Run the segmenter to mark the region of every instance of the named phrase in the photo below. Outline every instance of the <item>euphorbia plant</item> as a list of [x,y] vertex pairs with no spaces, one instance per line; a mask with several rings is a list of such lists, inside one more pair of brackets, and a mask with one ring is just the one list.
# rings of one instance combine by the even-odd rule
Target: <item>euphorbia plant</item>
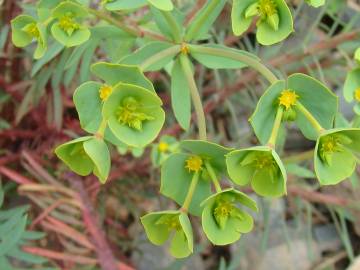
[[[162,136],[152,147],[151,157],[155,167],[160,167],[161,177],[160,193],[176,202],[176,209],[150,213],[142,217],[141,221],[150,241],[158,246],[170,241],[170,253],[176,257],[187,257],[193,252],[193,234],[189,215],[200,216],[204,233],[214,245],[225,245],[237,241],[243,233],[250,233],[255,223],[247,208],[257,213],[258,209],[255,201],[236,187],[249,184],[257,195],[268,197],[279,197],[287,194],[287,174],[281,158],[279,139],[282,130],[294,122],[306,138],[316,142],[314,157],[315,171],[321,185],[335,184],[352,175],[359,160],[360,144],[359,140],[360,132],[357,128],[335,128],[334,122],[338,109],[337,97],[324,84],[308,75],[297,73],[283,79],[277,76],[254,54],[220,44],[206,43],[210,28],[227,3],[227,0],[208,0],[188,24],[184,24],[184,14],[169,0],[108,0],[102,1],[97,8],[85,5],[82,1],[59,1],[41,0],[38,5],[39,21],[26,15],[21,15],[12,21],[14,45],[22,47],[34,41],[38,43],[34,57],[39,58],[45,54],[48,42],[62,44],[59,48],[74,47],[80,51],[96,38],[93,34],[97,31],[95,24],[101,21],[101,26],[110,24],[119,29],[122,36],[132,41],[137,40],[142,46],[133,52],[117,56],[115,62],[103,61],[93,64],[90,68],[96,81],[86,81],[75,90],[73,100],[79,116],[81,126],[88,134],[58,146],[54,152],[72,171],[84,176],[93,172],[104,184],[110,173],[110,152],[112,144],[123,154],[129,149],[143,149],[156,140],[165,122],[165,114],[157,90],[143,72],[166,70],[171,78],[171,103],[175,118],[184,130],[190,130],[193,106],[199,138],[178,141],[172,137]],[[250,119],[250,123],[259,142],[257,146],[252,145],[244,149],[234,149],[209,140],[207,134],[207,125],[201,97],[195,77],[194,61],[210,69],[231,69],[252,68],[261,74],[269,83],[268,89],[263,93]],[[240,35],[249,30],[251,23],[256,22],[256,36],[260,44],[269,45],[277,43],[288,37],[294,29],[291,11],[284,0],[232,0],[231,22],[234,33]],[[349,74],[344,93],[347,100],[360,102],[360,84],[357,68]],[[145,8],[149,10],[155,24],[144,21],[135,26],[122,21],[123,15]],[[308,0],[309,5],[320,6],[324,1]]]

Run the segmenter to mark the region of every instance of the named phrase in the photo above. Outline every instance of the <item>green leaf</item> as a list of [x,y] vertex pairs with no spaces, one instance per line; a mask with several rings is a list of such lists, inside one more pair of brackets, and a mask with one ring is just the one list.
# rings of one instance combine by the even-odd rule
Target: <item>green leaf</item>
[[[140,65],[148,59],[153,56],[163,51],[174,47],[174,45],[170,43],[164,42],[157,41],[148,43],[134,52],[127,56],[126,56],[119,61],[123,64],[134,65]],[[167,56],[154,63],[147,67],[146,67],[144,71],[156,71],[161,69],[165,67],[179,52],[175,52]]]
[[146,78],[142,71],[138,67],[134,65],[122,64],[114,64],[103,62],[99,62],[92,65],[91,68],[92,73],[101,79],[105,81],[106,84],[113,86],[121,82],[123,83],[136,85],[151,91],[155,93],[155,91],[151,81]]
[[148,2],[152,5],[158,9],[166,11],[171,11],[174,7],[171,0],[147,0],[147,2]]
[[181,66],[179,57],[175,62],[172,69],[171,76],[171,99],[172,107],[175,117],[182,128],[186,130],[190,127],[191,114],[191,100],[190,91],[185,74],[184,73]]
[[33,17],[26,15],[20,15],[12,20],[11,19],[12,35],[12,41],[15,46],[20,47],[24,47],[28,45],[32,42],[33,38],[32,36],[23,30],[22,29],[28,25],[34,23],[36,23],[36,21]]
[[286,171],[290,174],[303,178],[314,178],[316,177],[314,173],[310,170],[306,168],[294,163],[290,163],[285,165],[286,169]]
[[187,28],[185,36],[185,40],[188,41],[197,40],[201,38],[208,32],[219,15],[223,9],[226,3],[226,0],[220,0],[216,1],[208,0],[206,4],[201,8],[193,18],[193,20],[189,23],[189,27]]
[[312,6],[317,8],[318,7],[323,6],[325,4],[325,0],[306,0],[307,3]]
[[[151,6],[151,9],[150,9],[156,24],[161,33],[162,33],[171,40],[175,39],[174,33],[174,29],[170,26],[165,16],[164,12],[158,9]],[[184,16],[181,12],[174,8],[172,11],[170,11],[168,15],[173,17],[175,21],[177,29],[183,30]]]
[[360,65],[360,47],[358,48],[357,48],[354,54],[354,58]]
[[42,58],[35,62],[35,63],[32,68],[31,75],[31,77],[34,77],[37,73],[43,66],[47,64],[52,60],[58,55],[60,54],[60,53],[64,48],[64,46],[62,44],[55,42],[48,47],[48,49]]
[[227,47],[223,45],[213,44],[207,44],[202,46],[194,45],[189,45],[190,55],[196,60],[200,63],[208,68],[213,69],[237,69],[242,68],[247,66],[247,65],[239,61],[225,57],[210,55],[205,53],[201,51],[201,47],[205,47],[214,48],[230,51],[233,53],[236,53],[240,55],[245,55],[253,58],[256,60],[261,61],[258,57],[252,54],[245,51],[235,49]]
[[[181,153],[175,153],[170,156],[163,164],[161,170],[161,183],[160,192],[164,195],[174,200],[180,205],[184,203],[192,178],[193,174],[188,171],[185,167],[185,161],[193,155]],[[200,203],[211,194],[211,188],[209,180],[201,177],[197,185],[189,208],[189,212],[194,215],[198,216],[201,214],[201,210]]]
[[110,158],[110,154],[107,146],[105,142],[101,139],[95,137],[91,139],[84,142],[83,145],[84,149],[87,154],[91,159],[94,164],[94,174],[99,178],[101,183],[105,183],[108,177],[110,170],[111,164]]
[[[117,138],[124,143],[134,147],[143,147],[152,142],[158,135],[165,121],[165,114],[161,107],[162,103],[161,99],[149,90],[138,86],[120,83],[115,86],[111,95],[104,103],[102,113],[103,117],[108,121],[108,126]],[[126,118],[136,122],[131,122],[136,125],[140,123],[135,119],[139,119],[137,115],[141,114],[146,116],[149,120],[140,121],[141,126],[137,128],[131,127],[130,125],[121,123],[118,119],[119,118],[118,113],[120,108],[128,98],[134,99],[137,104],[135,117]]]
[[106,1],[105,5],[103,6],[108,10],[112,11],[123,10],[127,10],[136,9],[144,6],[148,3],[147,2],[146,0],[116,0],[114,1]]

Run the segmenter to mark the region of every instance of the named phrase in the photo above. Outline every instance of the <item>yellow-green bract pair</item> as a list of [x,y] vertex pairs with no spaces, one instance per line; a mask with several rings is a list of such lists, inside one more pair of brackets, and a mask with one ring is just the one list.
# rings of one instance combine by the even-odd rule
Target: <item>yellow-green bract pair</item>
[[[102,62],[93,65],[91,69],[94,74],[104,82],[100,82],[90,81],[83,84],[76,89],[73,99],[79,116],[81,127],[86,131],[93,134],[95,139],[102,142],[107,147],[103,139],[115,145],[123,146],[125,144],[134,147],[143,147],[150,143],[156,138],[164,123],[165,119],[165,114],[161,107],[162,103],[160,99],[156,94],[152,84],[136,66],[112,64]],[[55,151],[58,156],[72,169],[77,173],[81,175],[87,175],[92,171],[75,169],[81,165],[79,164],[73,165],[78,153],[87,155],[87,161],[95,159],[86,150],[86,143],[78,139],[59,146]],[[109,171],[107,168],[106,173],[100,179],[103,183],[106,179]],[[108,166],[110,159],[109,157],[105,165],[99,164],[98,166]],[[81,149],[74,152],[72,148]]]

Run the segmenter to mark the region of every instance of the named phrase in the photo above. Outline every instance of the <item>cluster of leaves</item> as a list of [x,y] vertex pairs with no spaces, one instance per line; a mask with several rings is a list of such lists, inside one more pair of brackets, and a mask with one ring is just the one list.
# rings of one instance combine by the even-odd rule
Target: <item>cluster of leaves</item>
[[[317,80],[304,74],[293,74],[285,80],[280,80],[260,62],[258,57],[247,52],[217,44],[196,44],[198,40],[206,39],[210,28],[226,4],[225,0],[209,0],[199,11],[187,27],[183,28],[184,16],[169,0],[165,1],[146,0],[140,1],[105,0],[101,7],[111,11],[124,11],[131,12],[148,4],[158,29],[165,41],[148,42],[138,50],[119,59],[116,63],[100,62],[91,65],[91,71],[99,81],[87,81],[76,89],[73,98],[82,128],[91,135],[78,138],[57,147],[55,153],[72,170],[82,176],[94,173],[102,183],[106,182],[111,169],[110,144],[122,150],[128,148],[141,150],[156,139],[165,121],[165,113],[152,83],[146,77],[143,72],[166,69],[171,77],[171,96],[174,115],[183,129],[189,129],[191,120],[191,99],[198,119],[199,140],[185,140],[178,142],[170,137],[162,137],[158,144],[154,145],[151,154],[154,165],[161,167],[161,193],[181,206],[178,210],[161,211],[147,214],[141,220],[150,241],[157,245],[162,245],[171,237],[170,252],[174,257],[185,257],[193,253],[193,232],[188,213],[201,217],[203,230],[210,241],[216,245],[225,245],[237,241],[243,233],[252,231],[254,218],[243,209],[259,210],[254,200],[234,188],[222,189],[219,180],[225,177],[231,180],[230,184],[244,186],[250,184],[256,194],[266,197],[279,197],[286,194],[287,173],[276,148],[280,131],[288,123],[295,123],[307,139],[316,141],[314,156],[315,171],[321,185],[330,185],[338,183],[352,174],[359,159],[360,147],[360,130],[355,128],[334,128],[334,120],[338,110],[338,99],[327,87]],[[250,121],[254,131],[262,145],[239,150],[225,147],[207,140],[205,118],[194,77],[194,69],[190,57],[206,67],[213,69],[238,69],[250,66],[260,72],[271,84],[260,99]],[[46,50],[49,28],[53,38],[64,46],[79,46],[89,39],[91,32],[85,22],[89,13],[121,28],[114,18],[100,11],[92,9],[77,1],[51,1],[41,0],[38,5],[39,21],[23,14],[12,21],[14,45],[22,47],[36,40],[35,58],[41,57]],[[248,29],[253,21],[257,19],[257,41],[265,46],[283,41],[293,30],[293,19],[289,8],[284,0],[234,0],[232,7],[232,26],[235,34],[240,35]],[[355,68],[355,75],[349,75],[346,85],[345,95],[351,100],[358,99],[360,80]],[[322,5],[324,1],[309,0],[309,4],[316,7]],[[211,192],[213,183],[215,193]]]
[[[0,268],[6,270],[11,270],[24,269],[24,267],[33,269],[50,270],[56,268],[45,267],[48,261],[48,260],[42,257],[28,253],[22,249],[25,246],[30,246],[31,241],[38,240],[44,237],[44,233],[32,231],[26,231],[26,227],[28,219],[26,214],[29,208],[28,206],[22,206],[0,211]],[[0,208],[2,208],[4,197],[4,191],[0,184]],[[22,265],[15,265],[13,264],[15,260]]]

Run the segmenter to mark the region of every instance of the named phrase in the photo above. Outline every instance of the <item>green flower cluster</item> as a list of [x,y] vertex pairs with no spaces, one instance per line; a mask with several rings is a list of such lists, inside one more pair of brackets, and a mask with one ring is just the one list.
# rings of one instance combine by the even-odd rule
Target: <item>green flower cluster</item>
[[[80,138],[71,141],[57,147],[55,152],[62,161],[71,169],[80,175],[84,176],[93,172],[103,184],[108,177],[110,169],[110,155],[106,141],[121,149],[125,146],[140,149],[149,144],[157,137],[165,121],[165,114],[161,107],[162,102],[155,92],[153,85],[143,74],[137,66],[101,62],[91,65],[91,71],[104,82],[89,81],[79,86],[75,91],[73,98],[82,129],[94,135]],[[94,145],[90,150],[90,145]]]
[[358,115],[360,115],[360,48],[359,48],[355,51],[354,58],[357,65],[357,66],[348,73],[346,79],[343,92],[344,94],[345,100],[350,103],[355,102],[354,107],[354,112]]
[[87,41],[90,37],[91,33],[84,21],[88,14],[87,9],[75,1],[46,1],[42,0],[38,5],[38,19],[28,15],[20,15],[11,21],[12,31],[12,40],[15,46],[20,47],[24,47],[35,41],[37,45],[34,55],[35,60],[40,58],[46,53],[48,42],[48,36],[51,34],[54,39],[65,46],[70,47],[77,46]]

